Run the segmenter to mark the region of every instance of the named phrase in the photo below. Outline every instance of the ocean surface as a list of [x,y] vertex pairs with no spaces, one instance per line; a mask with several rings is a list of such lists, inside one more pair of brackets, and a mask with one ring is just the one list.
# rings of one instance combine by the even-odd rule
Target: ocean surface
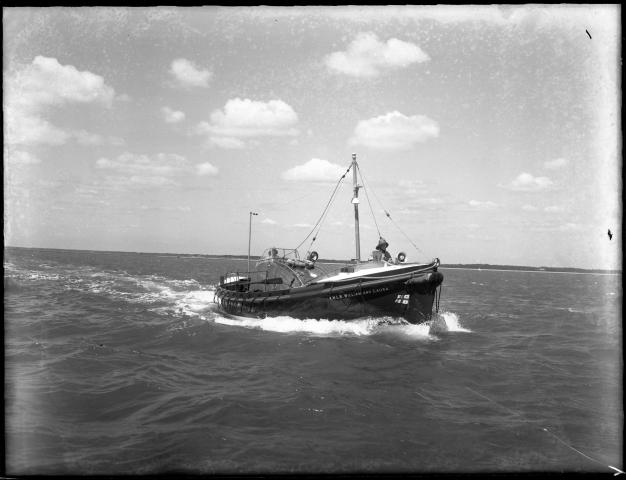
[[623,469],[622,336],[622,284],[620,275],[446,269],[440,313],[431,325],[409,325],[372,317],[353,322],[303,320],[281,317],[241,322],[220,316],[212,304],[215,283],[226,270],[245,270],[246,260],[131,253],[114,253],[6,248],[4,257],[5,413],[6,470],[9,475],[42,474],[276,473],[529,472],[615,472],[611,468]]

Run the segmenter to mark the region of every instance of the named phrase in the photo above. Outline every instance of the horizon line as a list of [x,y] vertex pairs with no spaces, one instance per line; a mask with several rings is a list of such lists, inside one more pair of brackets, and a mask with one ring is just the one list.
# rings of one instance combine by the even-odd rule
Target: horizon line
[[[3,248],[25,249],[48,250],[85,252],[114,253],[139,254],[149,254],[175,256],[194,256],[217,257],[235,257],[244,259],[248,258],[246,254],[228,254],[222,253],[218,254],[198,253],[155,252],[114,250],[82,249],[69,248],[47,247],[29,247],[6,245]],[[443,268],[450,268],[468,266],[478,267],[482,266],[499,267],[517,267],[517,269],[535,269],[542,271],[541,269],[561,270],[566,269],[573,270],[592,271],[597,271],[615,273],[622,273],[622,269],[591,268],[575,267],[553,267],[544,265],[538,266],[523,265],[503,264],[481,263],[471,262],[473,263],[448,263],[448,267],[443,261],[440,266]],[[338,262],[349,262],[353,260],[323,259],[319,260],[328,260]],[[260,255],[250,255],[251,258],[256,257],[260,258]]]

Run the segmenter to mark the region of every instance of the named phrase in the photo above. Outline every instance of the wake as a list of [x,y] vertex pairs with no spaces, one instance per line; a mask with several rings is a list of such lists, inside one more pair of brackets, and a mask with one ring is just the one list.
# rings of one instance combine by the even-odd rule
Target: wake
[[324,337],[332,337],[351,336],[355,337],[385,335],[390,334],[414,339],[437,340],[437,335],[446,332],[471,332],[470,330],[462,327],[456,314],[451,312],[442,312],[429,322],[421,324],[411,324],[403,320],[387,317],[368,317],[350,321],[322,319],[299,319],[288,316],[278,316],[262,318],[251,318],[235,316],[227,316],[217,313],[213,315],[212,321],[219,324],[259,330],[283,333],[302,333]]

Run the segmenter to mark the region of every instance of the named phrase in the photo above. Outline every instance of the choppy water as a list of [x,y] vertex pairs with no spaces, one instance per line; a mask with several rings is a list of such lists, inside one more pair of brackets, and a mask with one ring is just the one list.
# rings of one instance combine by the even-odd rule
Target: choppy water
[[245,267],[243,261],[127,253],[80,252],[8,248],[4,259],[5,335],[6,469],[9,474],[76,474],[225,473],[611,471],[608,465],[623,469],[621,276],[446,269],[441,313],[432,325],[407,325],[376,317],[350,322],[299,320],[283,317],[241,322],[223,317],[213,309],[213,286],[223,271]]

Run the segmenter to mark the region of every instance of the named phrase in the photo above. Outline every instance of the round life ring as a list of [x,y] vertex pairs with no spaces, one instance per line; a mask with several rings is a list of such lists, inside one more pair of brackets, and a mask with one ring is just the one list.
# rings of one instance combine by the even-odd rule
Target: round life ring
[[406,259],[406,254],[403,252],[399,252],[397,256],[397,260],[401,263],[403,263]]
[[318,258],[318,253],[315,251],[312,252],[307,256],[308,260],[313,261],[311,262],[316,262]]

